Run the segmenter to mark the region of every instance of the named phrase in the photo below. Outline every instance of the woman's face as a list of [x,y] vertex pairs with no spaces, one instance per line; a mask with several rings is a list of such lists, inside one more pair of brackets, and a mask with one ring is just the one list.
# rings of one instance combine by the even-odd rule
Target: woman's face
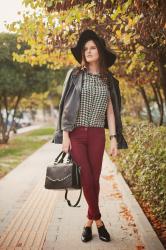
[[93,62],[97,62],[99,59],[99,55],[97,47],[93,40],[89,40],[89,41],[85,43],[84,48],[84,52],[86,61],[89,63]]

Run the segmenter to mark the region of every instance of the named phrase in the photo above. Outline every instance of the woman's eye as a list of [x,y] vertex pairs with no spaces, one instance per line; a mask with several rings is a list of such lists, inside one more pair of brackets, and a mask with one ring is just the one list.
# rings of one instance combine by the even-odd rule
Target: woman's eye
[[[89,50],[94,49],[96,49],[96,47],[93,47],[89,48],[90,49]],[[86,51],[87,50],[89,49],[88,48],[83,49]]]

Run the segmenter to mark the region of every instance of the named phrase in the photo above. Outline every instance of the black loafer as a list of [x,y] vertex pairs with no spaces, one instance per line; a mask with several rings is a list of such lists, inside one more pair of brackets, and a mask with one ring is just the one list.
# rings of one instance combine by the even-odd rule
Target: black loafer
[[87,226],[84,226],[83,231],[81,238],[82,241],[85,242],[90,241],[92,238],[92,228]]
[[105,227],[104,223],[102,221],[103,225],[99,227],[97,227],[98,231],[99,237],[102,241],[106,241],[107,242],[111,240],[110,234],[108,232]]

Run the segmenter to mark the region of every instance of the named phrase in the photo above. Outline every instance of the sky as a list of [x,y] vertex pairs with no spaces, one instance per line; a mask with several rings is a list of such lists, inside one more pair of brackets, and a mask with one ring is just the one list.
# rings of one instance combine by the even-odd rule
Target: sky
[[22,5],[22,0],[0,0],[0,32],[7,31],[4,25],[4,21],[7,21],[5,22],[10,23],[14,21],[21,20],[20,15],[17,14],[17,12],[22,11],[26,8]]

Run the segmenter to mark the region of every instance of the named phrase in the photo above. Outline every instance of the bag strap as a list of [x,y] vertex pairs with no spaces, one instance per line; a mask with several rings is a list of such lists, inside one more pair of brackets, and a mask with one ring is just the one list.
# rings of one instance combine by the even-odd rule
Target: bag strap
[[74,205],[71,205],[71,204],[70,200],[67,199],[68,189],[64,189],[66,190],[65,193],[65,199],[66,199],[69,206],[72,207],[77,207],[75,206],[80,207],[80,206],[81,205],[77,206],[80,201],[82,193],[82,186],[81,188],[79,197],[77,201]]
[[[56,157],[56,159],[54,160],[54,164],[56,164],[56,163],[62,163],[66,155],[66,154],[68,154],[68,158],[67,158],[67,161],[69,161],[70,162],[72,159],[70,152],[69,153],[66,153],[67,152],[61,151],[60,154]],[[61,156],[61,159],[59,159],[60,157]],[[59,159],[59,162],[58,159]],[[61,155],[62,155],[62,156]]]
[[[66,190],[65,193],[65,199],[66,199],[69,206],[72,207],[81,207],[76,205],[80,204],[79,203],[81,198],[82,192],[82,188],[81,186],[80,193],[80,194],[77,201],[73,206],[70,201],[70,199],[69,201],[67,197],[68,191],[68,189],[64,189]],[[58,163],[61,162],[63,162],[63,160],[67,153],[64,152],[64,151],[60,151],[62,152],[56,157],[55,162],[56,164],[57,162],[58,161]],[[69,161],[69,163],[72,159],[70,151],[69,150],[68,155],[67,161]],[[59,159],[61,155],[62,155],[61,159],[59,161],[57,160]]]

